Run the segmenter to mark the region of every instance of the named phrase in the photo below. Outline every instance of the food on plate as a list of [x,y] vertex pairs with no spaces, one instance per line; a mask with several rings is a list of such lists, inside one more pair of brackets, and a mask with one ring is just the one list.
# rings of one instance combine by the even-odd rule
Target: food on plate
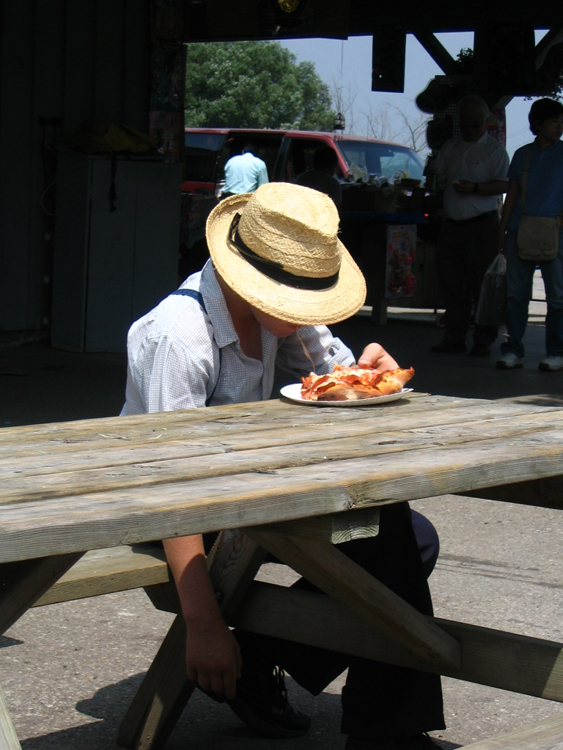
[[302,378],[301,395],[303,399],[315,401],[331,401],[358,400],[393,394],[401,391],[414,375],[413,367],[407,369],[399,368],[386,371],[375,369],[364,369],[336,364],[332,373],[324,375],[317,375],[313,373],[306,377]]

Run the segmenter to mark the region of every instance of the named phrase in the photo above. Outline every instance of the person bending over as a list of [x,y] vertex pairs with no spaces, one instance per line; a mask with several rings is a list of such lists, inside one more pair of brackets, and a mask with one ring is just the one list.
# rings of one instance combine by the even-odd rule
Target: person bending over
[[[331,372],[335,364],[353,365],[356,361],[350,349],[325,326],[353,316],[365,302],[366,286],[360,270],[338,238],[339,215],[330,197],[309,188],[286,183],[266,183],[254,193],[227,197],[209,214],[206,229],[210,260],[159,305],[133,324],[128,335],[128,369],[124,415],[264,400],[271,397],[276,365],[298,379],[313,369],[319,374]],[[289,703],[281,669],[315,695],[348,667],[348,675],[342,697],[342,732],[348,736],[346,750],[418,750],[435,746],[425,731],[444,727],[440,677],[229,628],[223,620],[209,579],[205,557],[210,540],[197,535],[162,541],[177,588],[186,625],[186,676],[208,694],[227,702],[237,715],[260,734],[274,738],[305,735],[311,720]],[[438,539],[432,524],[403,503],[381,507],[379,536],[340,545],[340,549],[422,613],[433,613],[427,579],[438,555]],[[356,364],[388,369],[397,367],[395,359],[376,342],[368,344]]]

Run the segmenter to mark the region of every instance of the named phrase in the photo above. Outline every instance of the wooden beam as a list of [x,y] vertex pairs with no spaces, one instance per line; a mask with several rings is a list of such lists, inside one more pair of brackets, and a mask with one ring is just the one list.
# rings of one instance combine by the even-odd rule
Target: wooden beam
[[544,61],[549,51],[554,45],[563,42],[563,27],[559,24],[558,24],[550,29],[540,41],[536,44],[536,69],[539,68]]
[[33,606],[38,606],[74,600],[166,583],[170,580],[168,568],[165,558],[164,550],[155,546],[146,545],[120,546],[118,547],[92,551],[87,553],[50,588]]
[[461,493],[461,496],[474,497],[555,509],[563,509],[563,476],[559,476],[501,485],[484,489]]
[[444,667],[435,660],[421,659],[340,603],[322,594],[310,592],[263,583],[254,583],[232,624],[249,631],[270,635],[349,654],[444,675],[450,677],[563,703],[563,644],[483,627],[435,618],[427,618],[461,644],[461,664],[459,668]]
[[0,686],[0,747],[4,750],[21,750],[21,746],[12,723],[9,713],[4,694]]
[[80,552],[53,556],[0,565],[0,634],[2,634],[28,610],[84,553]]
[[[431,11],[423,4],[414,2],[389,4],[377,3],[371,0],[315,0],[315,16],[312,22],[304,26],[280,28],[276,34],[276,39],[308,38],[346,38],[350,36],[371,36],[374,29],[383,27],[387,24],[409,24],[409,33],[421,28],[437,33],[474,31],[476,18],[486,16],[493,23],[501,23],[510,18],[517,22],[528,23],[536,28],[548,28],[553,22],[555,16],[560,14],[558,5],[551,0],[537,0],[532,4],[515,4],[509,0],[500,0],[493,5],[485,0],[478,0],[470,5],[461,3],[453,4],[447,0],[433,0]],[[233,12],[226,0],[208,0],[207,4],[192,3],[187,13],[183,41],[262,39],[272,38],[272,29],[265,28],[258,20],[255,1],[244,4],[244,12]],[[230,21],[230,25],[225,23],[223,15]]]
[[282,522],[260,526],[261,530],[309,539],[315,539],[335,544],[339,544],[354,540],[372,537],[378,535],[380,508],[376,507],[352,510],[346,513],[329,514],[315,518],[308,518],[296,521]]
[[195,689],[195,685],[187,680],[185,658],[186,631],[182,615],[177,615],[157,653],[122,721],[118,731],[117,744],[123,747],[146,750],[163,746],[177,719]]
[[476,0],[472,5],[461,3],[453,4],[447,0],[434,0],[430,9],[422,3],[410,2],[406,4],[392,3],[376,3],[371,0],[352,0],[350,4],[350,18],[349,35],[371,35],[374,28],[383,26],[387,23],[408,23],[407,31],[414,33],[420,29],[430,30],[434,33],[448,33],[475,30],[476,19],[486,17],[491,24],[503,23],[508,18],[516,22],[526,23],[537,29],[549,28],[557,17],[561,18],[561,8],[551,0],[537,0],[533,3],[520,3],[516,5],[510,0],[501,0],[493,5],[485,0]]
[[432,32],[426,30],[418,29],[412,33],[418,41],[443,71],[447,75],[454,75],[458,72],[455,60],[440,42]]
[[461,657],[458,643],[433,623],[332,545],[314,540],[307,540],[266,532],[259,528],[246,529],[246,533],[258,543],[330,596],[345,604],[371,624],[424,660],[434,661],[455,668],[459,667]]
[[532,726],[528,726],[503,735],[464,746],[460,750],[517,750],[563,750],[563,716],[555,716],[538,723]]

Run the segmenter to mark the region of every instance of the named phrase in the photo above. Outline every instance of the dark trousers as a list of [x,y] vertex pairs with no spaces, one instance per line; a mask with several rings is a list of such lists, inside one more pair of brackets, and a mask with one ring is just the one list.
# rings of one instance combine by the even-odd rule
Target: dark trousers
[[[440,676],[264,636],[237,632],[243,651],[257,649],[274,663],[282,667],[300,684],[316,695],[348,667],[348,676],[342,695],[342,732],[360,739],[387,739],[409,737],[427,730],[445,728]],[[406,502],[381,507],[379,535],[373,538],[358,540],[339,545],[340,550],[422,613],[432,615],[432,604],[427,580],[438,556],[439,544],[435,529],[426,518],[411,510]],[[307,582],[299,581],[296,586],[312,588]]]
[[[499,221],[498,212],[494,211],[471,220],[459,223],[445,218],[440,229],[437,248],[438,278],[445,309],[445,342],[464,344],[471,321],[471,312],[476,308],[484,275],[498,252],[498,231]],[[474,344],[490,347],[497,338],[498,328],[490,326],[476,326],[474,332]]]

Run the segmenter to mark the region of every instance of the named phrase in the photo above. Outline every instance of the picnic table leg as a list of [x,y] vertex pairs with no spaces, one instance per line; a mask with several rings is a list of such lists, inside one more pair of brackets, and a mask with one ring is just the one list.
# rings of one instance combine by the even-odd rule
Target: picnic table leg
[[71,567],[81,558],[84,553],[70,553],[17,562],[0,564],[0,634],[2,634],[12,625]]
[[[7,630],[81,557],[83,553],[71,553],[0,565],[0,635]],[[0,748],[7,750],[22,750],[11,720],[3,691],[0,686]]]
[[18,739],[9,714],[4,694],[0,686],[0,747],[4,750],[21,750],[21,746]]
[[[164,745],[195,688],[187,679],[185,663],[185,626],[182,615],[177,615],[123,720],[118,733],[118,745],[137,750],[156,750]],[[228,622],[241,603],[263,560],[265,553],[259,546],[240,531],[222,531],[208,558],[209,574],[224,617]]]
[[164,744],[196,686],[187,681],[185,663],[185,625],[181,615],[177,615],[129,708],[120,726],[117,741],[120,746],[137,749],[156,748]]
[[421,658],[456,669],[461,666],[461,649],[457,641],[341,552],[328,541],[291,536],[275,531],[265,531],[259,527],[245,530],[255,541],[282,561],[286,563],[327,594],[349,606],[374,626]]

